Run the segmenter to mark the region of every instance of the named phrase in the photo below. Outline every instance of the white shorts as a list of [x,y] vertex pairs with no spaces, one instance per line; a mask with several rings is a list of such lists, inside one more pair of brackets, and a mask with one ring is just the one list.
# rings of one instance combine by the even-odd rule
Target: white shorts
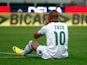
[[67,51],[63,54],[61,56],[60,52],[58,52],[56,57],[54,57],[50,54],[49,53],[47,50],[47,47],[45,46],[40,45],[40,47],[39,45],[36,51],[38,56],[44,59],[55,58],[64,58],[68,57],[68,52]]
[[37,51],[37,55],[42,58],[44,59],[48,59],[52,57],[47,53],[47,51],[46,46],[44,46],[40,45],[39,47],[38,45]]

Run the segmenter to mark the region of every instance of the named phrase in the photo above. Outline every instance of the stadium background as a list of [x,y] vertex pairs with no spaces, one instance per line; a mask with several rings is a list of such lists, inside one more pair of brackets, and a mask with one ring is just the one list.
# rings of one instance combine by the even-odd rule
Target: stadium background
[[[38,65],[86,65],[87,63],[87,0],[0,0],[0,65],[35,65],[33,64]],[[69,25],[69,56],[70,54],[69,58],[65,59],[54,59],[44,60],[40,58],[37,57],[34,52],[31,54],[25,57],[21,57],[16,55],[12,50],[12,46],[16,45],[17,46],[21,48],[25,48],[24,47],[30,39],[37,41],[41,44],[44,45],[46,41],[45,36],[37,40],[33,38],[33,36],[34,32],[42,26],[43,26],[44,22],[42,21],[44,21],[46,17],[48,12],[50,12],[49,7],[53,7],[57,9],[57,7],[60,7],[63,13],[61,13],[60,19],[57,19],[63,22],[66,21],[65,23]],[[34,10],[31,10],[31,12],[28,11],[28,8],[31,7],[31,6],[36,8],[37,10],[37,7],[46,7],[47,9],[45,14],[44,11],[41,13],[35,13]]]
[[[64,15],[61,17],[60,15],[60,19],[57,20],[61,21],[65,22],[64,21],[70,26],[75,26],[73,25],[77,26],[81,26],[79,25],[85,26],[87,25],[87,21],[86,17],[87,19],[86,13],[87,15],[87,5],[86,7],[87,3],[87,0],[77,0],[79,1],[75,0],[66,0],[68,1],[64,0],[14,0],[16,1],[12,0],[0,0],[0,12],[1,12],[7,13],[7,12],[10,14],[3,14],[1,13],[0,18],[1,19],[0,22],[1,23],[0,26],[17,26],[15,25],[20,26],[40,26],[44,24],[44,21],[47,15],[48,14],[44,15],[44,13],[48,13],[52,10],[54,9],[59,10],[59,8]],[[28,24],[28,25],[26,24],[27,22]],[[10,24],[13,23],[15,24]],[[21,13],[18,13],[19,12]],[[23,14],[24,13],[26,14]],[[35,14],[32,14],[33,13]]]

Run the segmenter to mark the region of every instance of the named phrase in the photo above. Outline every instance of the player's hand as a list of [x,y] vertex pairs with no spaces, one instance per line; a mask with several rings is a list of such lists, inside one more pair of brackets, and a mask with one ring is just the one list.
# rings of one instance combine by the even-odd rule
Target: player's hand
[[47,25],[49,22],[48,17],[45,21],[45,25]]
[[37,33],[34,34],[34,38],[36,38],[36,39],[40,37],[41,37],[41,35]]
[[49,15],[45,21],[45,25],[49,24],[51,20]]

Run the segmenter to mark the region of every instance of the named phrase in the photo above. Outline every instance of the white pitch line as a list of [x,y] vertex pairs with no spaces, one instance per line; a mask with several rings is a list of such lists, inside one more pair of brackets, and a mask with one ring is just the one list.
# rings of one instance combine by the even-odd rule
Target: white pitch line
[[[15,53],[5,52],[0,52],[0,54],[4,54],[9,55],[9,56],[1,56],[0,58],[25,58],[34,57],[38,57],[38,56],[33,54],[29,54],[26,56],[16,56],[16,54]],[[15,55],[14,56],[10,56],[11,55]]]
[[17,55],[15,53],[5,52],[0,52],[0,54],[4,54],[13,55]]
[[4,59],[11,58],[24,58],[26,57],[14,56],[4,56],[0,57],[1,58],[6,58]]

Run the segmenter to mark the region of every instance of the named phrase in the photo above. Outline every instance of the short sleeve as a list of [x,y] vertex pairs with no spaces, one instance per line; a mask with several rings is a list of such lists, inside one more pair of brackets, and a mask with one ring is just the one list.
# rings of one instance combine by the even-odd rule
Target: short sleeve
[[47,30],[46,26],[44,26],[37,32],[41,35],[44,35],[45,34]]

